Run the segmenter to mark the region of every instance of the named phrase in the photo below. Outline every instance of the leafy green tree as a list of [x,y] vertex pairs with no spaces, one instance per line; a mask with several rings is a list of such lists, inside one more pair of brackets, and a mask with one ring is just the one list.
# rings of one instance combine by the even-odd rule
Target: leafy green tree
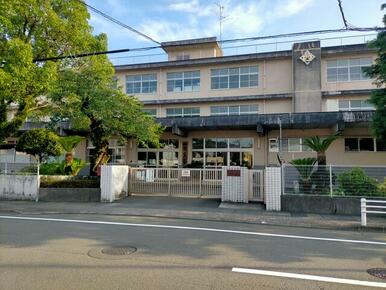
[[[71,66],[71,60],[60,61],[56,62],[50,61],[33,62],[32,60],[87,51],[94,38],[92,34],[92,28],[88,23],[89,15],[85,6],[80,2],[76,0],[0,0],[0,143],[10,136],[14,135],[23,124],[28,116],[49,108],[49,102],[41,96],[47,96],[57,80],[59,68]],[[7,113],[11,108],[14,112],[12,119],[7,118]]]
[[[375,82],[379,89],[380,90],[374,90],[371,96],[370,102],[375,106],[376,110],[374,113],[372,125],[373,131],[376,138],[386,143],[386,91],[385,87],[386,83],[386,31],[382,31],[378,33],[378,34],[376,39],[370,42],[369,46],[376,49],[378,56],[376,60],[374,65],[367,70],[366,71],[370,77],[375,78]],[[383,22],[386,28],[386,14],[383,18]],[[382,10],[386,8],[386,3],[381,6]]]
[[[108,140],[113,137],[124,139],[134,138],[141,142],[158,144],[162,128],[151,116],[143,112],[141,103],[135,98],[122,93],[121,88],[117,88],[114,79],[114,69],[106,55],[99,55],[85,58],[77,59],[73,67],[63,69],[59,75],[59,80],[50,98],[56,105],[56,115],[69,120],[73,130],[81,130],[88,133],[88,137],[95,147],[96,154],[90,157],[91,173],[95,173],[98,166],[107,163],[109,158],[108,149]],[[107,49],[107,39],[103,34],[95,38],[94,51]]]
[[58,140],[58,136],[53,132],[46,129],[33,129],[26,132],[21,135],[16,146],[16,150],[22,152],[35,156],[35,157],[40,163],[46,158],[52,156],[59,156],[62,152],[62,148]]
[[313,150],[317,152],[317,159],[318,165],[326,165],[326,152],[329,147],[338,137],[336,135],[332,135],[325,138],[321,138],[318,136],[311,137],[307,138],[305,138],[304,143],[306,145]]

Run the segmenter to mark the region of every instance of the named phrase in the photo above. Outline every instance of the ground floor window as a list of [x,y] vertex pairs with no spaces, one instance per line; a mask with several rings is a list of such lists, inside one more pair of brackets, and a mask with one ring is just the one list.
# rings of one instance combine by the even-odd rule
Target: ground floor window
[[165,140],[160,140],[160,144],[159,149],[151,145],[147,146],[143,144],[139,145],[137,157],[138,157],[138,165],[148,167],[178,167],[179,162],[178,161],[178,157],[179,139],[167,139]]
[[205,138],[201,139],[192,139],[192,167],[200,167],[209,168],[225,166],[241,166],[251,168],[253,165],[253,138]]
[[[308,147],[308,146],[304,144],[304,138],[298,137],[294,137],[296,138],[282,138],[281,143],[281,151],[284,152],[305,152],[312,151],[312,149]],[[269,152],[279,152],[280,148],[279,143],[279,138],[272,138],[270,139],[269,140]]]
[[372,138],[367,137],[359,138],[355,137],[357,138],[345,138],[345,151],[354,152],[371,152],[386,151],[386,147],[384,143],[379,140]]
[[[116,164],[122,164],[126,163],[126,143],[122,141],[116,139],[112,139],[110,140],[109,141],[109,148],[108,153],[110,157],[109,162],[109,163]],[[90,161],[90,157],[94,155],[96,150],[93,144],[88,140],[87,144],[87,148],[86,157],[87,161]]]

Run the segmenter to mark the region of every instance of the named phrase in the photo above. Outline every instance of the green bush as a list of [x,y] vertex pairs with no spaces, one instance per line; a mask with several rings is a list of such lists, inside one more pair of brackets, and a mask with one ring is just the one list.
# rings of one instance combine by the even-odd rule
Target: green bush
[[[44,163],[40,165],[40,174],[43,175],[66,175],[65,170],[65,165],[66,167],[65,161],[61,161],[63,162],[58,162]],[[75,174],[74,175],[78,174],[80,170],[86,166],[86,164],[83,160],[75,158],[74,158],[71,165],[72,170]]]
[[51,176],[41,176],[40,181],[40,187],[43,188],[99,188],[100,186],[100,181],[99,177],[93,177],[89,176],[85,177],[77,177],[69,176],[65,177]]
[[377,180],[365,174],[362,168],[353,168],[352,170],[338,175],[339,187],[339,191],[343,192],[345,196],[382,196],[383,194],[379,187]]

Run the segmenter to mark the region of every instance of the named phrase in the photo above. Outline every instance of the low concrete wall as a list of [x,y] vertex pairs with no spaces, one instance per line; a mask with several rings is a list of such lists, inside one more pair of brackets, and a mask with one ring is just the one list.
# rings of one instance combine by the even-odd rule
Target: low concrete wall
[[297,213],[305,213],[328,214],[353,215],[360,215],[361,210],[360,205],[360,197],[332,197],[328,196],[300,195],[282,195],[281,200],[282,210],[285,211]]
[[36,200],[38,196],[38,184],[39,180],[37,175],[0,175],[0,199],[13,200]]
[[67,202],[96,202],[100,201],[100,188],[40,188],[39,193],[39,201]]

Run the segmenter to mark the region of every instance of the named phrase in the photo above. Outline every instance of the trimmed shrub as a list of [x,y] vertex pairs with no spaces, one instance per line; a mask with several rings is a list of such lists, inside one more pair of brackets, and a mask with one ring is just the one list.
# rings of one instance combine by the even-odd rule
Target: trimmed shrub
[[338,175],[339,186],[339,190],[344,193],[345,196],[381,196],[382,194],[381,190],[378,188],[379,184],[377,180],[365,174],[362,168],[353,168],[352,170]]
[[99,177],[90,176],[84,177],[61,176],[41,176],[40,181],[40,187],[45,188],[99,188],[100,186],[100,181]]

